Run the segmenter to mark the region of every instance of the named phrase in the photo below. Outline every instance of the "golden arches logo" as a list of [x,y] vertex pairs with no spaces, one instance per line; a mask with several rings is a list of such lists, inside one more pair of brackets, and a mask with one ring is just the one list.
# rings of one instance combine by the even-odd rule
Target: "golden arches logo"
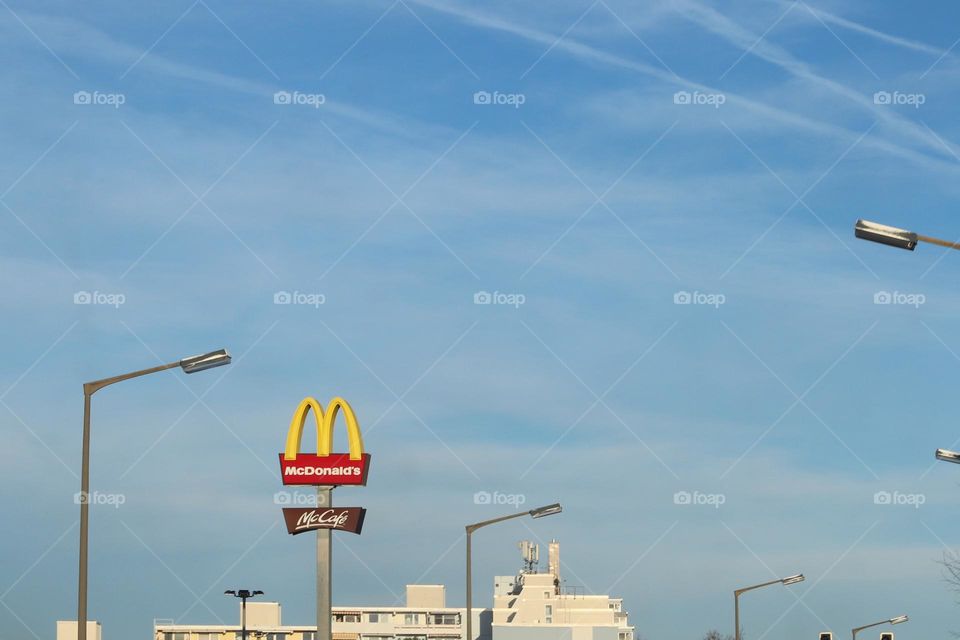
[[333,444],[333,428],[339,413],[343,413],[347,429],[350,460],[361,460],[364,453],[362,437],[356,415],[347,401],[340,397],[333,398],[325,411],[322,406],[315,398],[307,397],[302,400],[293,415],[287,435],[284,457],[287,461],[295,461],[300,450],[303,431],[308,413],[312,408],[317,430],[317,443],[316,456],[325,457],[331,455]]
[[[289,485],[338,486],[342,485],[365,486],[369,467],[370,455],[365,452],[358,422],[352,407],[341,397],[334,397],[325,409],[315,398],[307,397],[300,402],[292,417],[286,439],[285,450],[279,455],[283,484]],[[317,431],[317,453],[301,453],[300,448],[307,417],[312,410]],[[343,414],[346,424],[350,454],[333,452],[333,430],[339,414]]]

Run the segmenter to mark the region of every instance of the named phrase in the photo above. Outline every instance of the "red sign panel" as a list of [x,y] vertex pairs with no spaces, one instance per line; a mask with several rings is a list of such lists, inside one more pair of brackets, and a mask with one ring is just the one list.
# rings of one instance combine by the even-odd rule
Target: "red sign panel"
[[366,485],[370,456],[364,452],[358,460],[352,460],[348,453],[333,453],[323,456],[299,452],[294,460],[287,460],[284,453],[279,453],[283,485],[326,485],[335,486],[339,485],[360,486]]
[[288,532],[292,535],[320,529],[329,529],[360,534],[366,510],[358,507],[332,507],[328,508],[317,507],[313,508],[284,508],[283,513]]

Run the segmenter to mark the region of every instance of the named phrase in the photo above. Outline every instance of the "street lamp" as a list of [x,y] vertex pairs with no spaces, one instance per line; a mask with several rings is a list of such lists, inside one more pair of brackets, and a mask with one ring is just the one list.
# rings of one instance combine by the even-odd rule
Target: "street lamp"
[[473,640],[472,631],[472,567],[471,544],[473,532],[485,526],[529,515],[533,518],[539,518],[561,513],[563,508],[559,502],[541,507],[468,525],[465,526],[466,534],[466,631],[465,640]]
[[909,619],[907,615],[903,615],[884,620],[852,629],[852,636],[853,640],[856,640],[856,636],[859,631],[876,626],[887,624],[896,625],[908,621]]
[[960,244],[932,237],[920,235],[914,232],[860,219],[855,224],[855,233],[856,237],[874,242],[912,251],[914,250],[919,241],[954,249],[960,249]]
[[89,462],[91,398],[98,390],[118,382],[178,367],[188,374],[231,363],[231,357],[225,348],[210,353],[187,357],[175,362],[83,384],[84,402],[82,453],[81,490],[79,497],[80,509],[79,573],[78,584],[78,640],[86,640],[88,551],[89,503]]
[[797,574],[788,577],[767,582],[735,590],[734,592],[735,600],[735,640],[741,640],[740,618],[739,599],[740,595],[749,591],[777,584],[781,584],[787,586],[801,582],[805,580],[804,574]]
[[939,460],[944,461],[960,464],[960,453],[955,452],[944,449],[937,449],[935,453],[935,457]]
[[247,599],[263,594],[265,592],[258,590],[226,590],[224,594],[233,596],[242,599],[241,616],[241,640],[246,640],[247,635],[246,624],[246,603]]

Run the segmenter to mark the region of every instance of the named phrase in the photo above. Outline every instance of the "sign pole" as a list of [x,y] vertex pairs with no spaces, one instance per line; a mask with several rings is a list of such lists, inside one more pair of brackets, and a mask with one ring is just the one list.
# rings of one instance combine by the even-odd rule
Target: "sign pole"
[[[332,640],[332,591],[331,587],[332,577],[332,541],[330,529],[317,529],[317,581],[316,585],[317,605],[317,635],[315,640]],[[317,486],[317,507],[328,508],[332,506],[332,486]]]

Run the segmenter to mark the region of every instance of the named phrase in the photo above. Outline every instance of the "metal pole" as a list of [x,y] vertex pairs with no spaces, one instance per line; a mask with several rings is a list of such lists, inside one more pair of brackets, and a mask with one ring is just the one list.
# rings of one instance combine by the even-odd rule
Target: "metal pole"
[[89,464],[90,430],[91,395],[84,390],[84,407],[82,449],[81,487],[80,498],[80,523],[79,560],[77,633],[78,640],[86,640],[87,623],[87,587],[88,565],[88,536],[89,514]]
[[741,640],[740,623],[739,596],[739,592],[735,591],[735,640]]
[[242,597],[242,610],[241,614],[242,636],[241,634],[242,640],[246,640],[247,636],[246,621],[246,597]]
[[89,518],[89,475],[90,453],[90,419],[92,395],[101,388],[126,380],[170,369],[181,365],[179,361],[83,384],[84,398],[84,407],[80,504],[80,529],[79,552],[77,634],[78,640],[87,640],[87,605]]
[[918,235],[917,238],[920,241],[952,249],[956,249],[960,250],[960,244],[928,236]]
[[[332,640],[332,541],[330,529],[317,529],[317,580],[316,584],[317,606],[317,635],[315,640]],[[329,508],[332,504],[332,486],[317,486],[317,502],[319,507]]]
[[465,640],[473,640],[472,629],[472,574],[471,545],[472,531],[467,527],[466,538],[466,631]]

